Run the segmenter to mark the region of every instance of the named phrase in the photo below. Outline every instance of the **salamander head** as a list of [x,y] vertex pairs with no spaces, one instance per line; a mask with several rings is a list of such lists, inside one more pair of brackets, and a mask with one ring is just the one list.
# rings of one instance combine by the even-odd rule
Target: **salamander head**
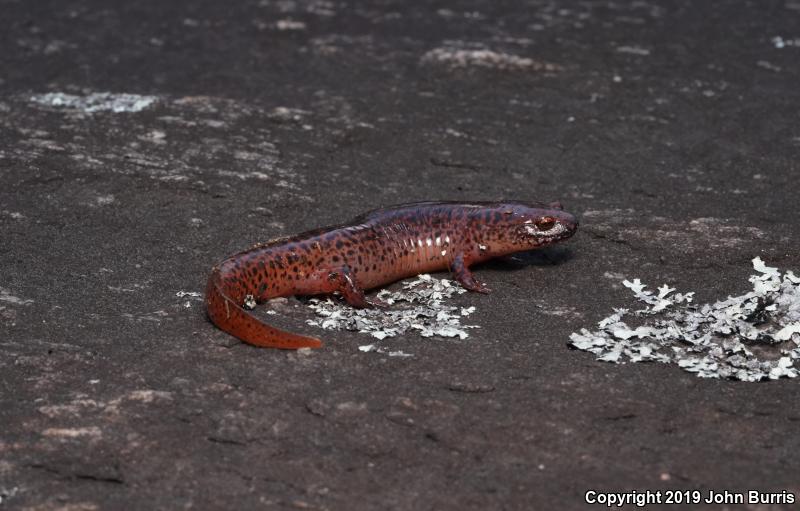
[[563,210],[560,203],[542,204],[515,202],[505,202],[492,205],[483,215],[485,222],[481,227],[481,250],[487,252],[489,256],[501,255],[543,247],[571,237],[577,229],[578,221],[573,215]]

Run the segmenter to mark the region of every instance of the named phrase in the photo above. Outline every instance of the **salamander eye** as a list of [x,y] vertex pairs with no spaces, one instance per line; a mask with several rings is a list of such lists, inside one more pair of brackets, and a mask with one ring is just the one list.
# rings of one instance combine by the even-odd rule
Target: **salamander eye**
[[542,217],[535,222],[536,227],[541,231],[548,231],[554,227],[556,223],[555,218],[551,217]]

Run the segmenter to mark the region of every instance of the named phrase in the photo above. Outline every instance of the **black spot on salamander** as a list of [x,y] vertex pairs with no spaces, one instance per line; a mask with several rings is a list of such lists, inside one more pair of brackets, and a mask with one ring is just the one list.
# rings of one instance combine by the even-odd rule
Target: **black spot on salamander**
[[338,255],[333,255],[332,257],[332,261],[335,262],[339,262],[340,259]]
[[344,246],[344,242],[342,239],[338,239],[335,243],[335,247],[338,249],[340,249]]

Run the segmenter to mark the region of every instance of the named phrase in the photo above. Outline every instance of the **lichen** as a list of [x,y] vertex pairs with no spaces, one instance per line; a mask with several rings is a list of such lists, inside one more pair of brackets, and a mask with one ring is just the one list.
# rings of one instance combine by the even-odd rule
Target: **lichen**
[[[754,289],[743,295],[720,300],[712,304],[694,305],[693,293],[671,294],[676,290],[665,285],[658,289],[658,294],[648,290],[638,279],[622,282],[646,308],[639,310],[615,309],[613,314],[600,321],[595,332],[585,329],[571,335],[569,343],[572,347],[595,354],[598,360],[617,363],[650,361],[674,364],[703,378],[727,378],[745,381],[757,381],[797,377],[800,354],[800,279],[790,271],[783,274],[776,268],[766,266],[758,256],[752,261],[756,274],[749,277]],[[634,328],[622,320],[626,317],[642,320],[643,324]]]
[[[308,303],[319,319],[306,320],[308,324],[331,330],[346,330],[369,334],[378,341],[416,331],[421,337],[457,337],[461,339],[467,338],[469,329],[478,327],[474,325],[462,325],[461,320],[474,312],[476,307],[465,308],[445,303],[453,296],[466,292],[461,286],[446,279],[438,279],[424,273],[411,281],[404,283],[401,289],[396,291],[381,290],[376,297],[390,305],[386,308],[355,309],[337,300],[330,298],[323,299],[311,298]],[[366,352],[371,351],[393,353],[369,345],[369,349],[361,349]]]

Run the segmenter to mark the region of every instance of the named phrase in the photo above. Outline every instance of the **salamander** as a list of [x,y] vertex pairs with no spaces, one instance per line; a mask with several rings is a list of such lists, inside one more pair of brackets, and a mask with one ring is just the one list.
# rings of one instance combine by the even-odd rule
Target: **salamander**
[[229,257],[213,267],[207,285],[205,298],[208,317],[218,328],[254,346],[288,349],[317,348],[323,344],[320,339],[287,332],[265,324],[244,309],[271,298],[295,295],[314,295],[339,293],[346,303],[357,308],[386,305],[365,296],[365,291],[417,274],[449,269],[458,283],[468,290],[488,294],[489,288],[473,276],[470,266],[492,258],[550,245],[573,236],[579,223],[557,203],[491,202],[418,202],[369,211],[345,224],[313,230],[294,236],[269,241]]

